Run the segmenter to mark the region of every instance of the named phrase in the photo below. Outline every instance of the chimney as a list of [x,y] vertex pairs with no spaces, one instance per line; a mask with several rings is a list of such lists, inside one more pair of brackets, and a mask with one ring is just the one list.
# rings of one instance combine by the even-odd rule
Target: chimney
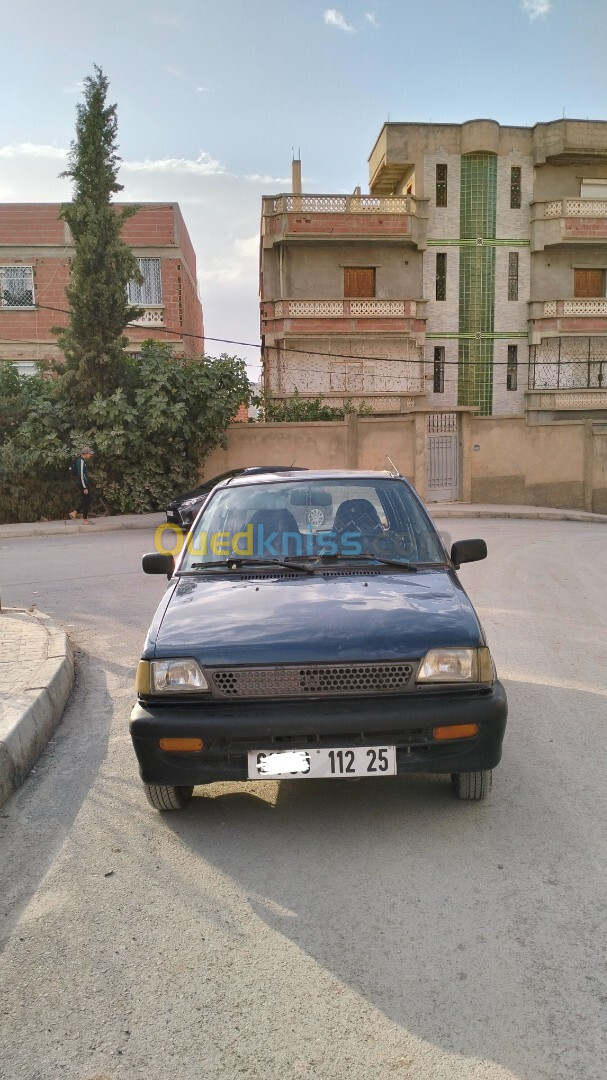
[[292,193],[300,195],[302,193],[301,178],[301,159],[297,158],[292,160]]

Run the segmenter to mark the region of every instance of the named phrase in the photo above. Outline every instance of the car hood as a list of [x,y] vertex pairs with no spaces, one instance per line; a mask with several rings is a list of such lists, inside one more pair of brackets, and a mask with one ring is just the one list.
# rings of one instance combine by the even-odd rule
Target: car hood
[[266,571],[253,571],[246,577],[185,576],[175,581],[157,612],[146,643],[146,657],[195,656],[202,665],[338,662],[419,657],[434,646],[477,646],[485,641],[474,609],[455,573],[449,568],[433,568],[412,573],[361,568],[351,574],[336,572],[280,577]]

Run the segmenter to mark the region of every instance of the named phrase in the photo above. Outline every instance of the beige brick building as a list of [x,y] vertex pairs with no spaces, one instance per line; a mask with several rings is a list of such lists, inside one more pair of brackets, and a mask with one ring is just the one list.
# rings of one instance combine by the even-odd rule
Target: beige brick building
[[261,237],[261,321],[265,389],[273,398],[321,394],[336,403],[364,400],[377,414],[424,409],[442,416],[435,434],[456,433],[462,410],[481,416],[525,417],[528,423],[607,419],[607,122],[560,120],[527,128],[502,126],[488,119],[459,124],[384,124],[369,158],[369,195],[307,195],[301,191],[299,162],[294,163],[293,192],[263,198]]

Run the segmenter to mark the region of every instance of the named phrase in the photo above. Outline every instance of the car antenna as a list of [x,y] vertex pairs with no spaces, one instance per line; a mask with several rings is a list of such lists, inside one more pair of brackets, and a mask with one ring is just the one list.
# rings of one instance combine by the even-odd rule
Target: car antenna
[[391,467],[391,475],[394,477],[398,477],[401,475],[399,471],[391,459],[387,454],[386,458],[389,463]]

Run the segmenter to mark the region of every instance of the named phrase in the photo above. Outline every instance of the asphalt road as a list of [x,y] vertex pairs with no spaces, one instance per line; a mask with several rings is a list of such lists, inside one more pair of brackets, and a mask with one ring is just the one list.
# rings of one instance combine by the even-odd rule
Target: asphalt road
[[197,796],[182,814],[160,816],[144,800],[128,735],[134,667],[164,580],[143,577],[138,564],[151,539],[138,532],[0,541],[1,595],[5,606],[38,606],[67,628],[78,648],[78,681],[61,727],[29,780],[0,813],[0,1077],[4,1080],[229,1080],[237,1078],[335,1080],[603,1080],[606,1074],[607,720],[607,526],[572,523],[450,520],[446,525],[454,539],[479,534],[489,542],[489,559],[460,573],[482,617],[511,705],[505,752],[489,803],[469,804],[454,801],[447,778],[427,777],[213,786]]

